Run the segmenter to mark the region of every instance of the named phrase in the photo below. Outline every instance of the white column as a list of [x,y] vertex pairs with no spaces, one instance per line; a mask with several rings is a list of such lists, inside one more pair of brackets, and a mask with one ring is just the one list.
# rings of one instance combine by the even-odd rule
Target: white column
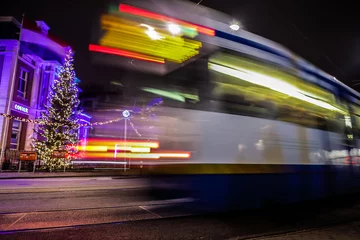
[[[42,63],[39,61],[37,61],[35,67],[32,82],[32,87],[30,103],[29,114],[29,119],[36,119],[36,113],[38,102],[38,98],[40,93],[39,89],[41,88]],[[31,147],[32,139],[32,138],[34,134],[34,129],[35,125],[32,123],[27,123],[26,137],[24,150],[32,150],[32,145]]]
[[[0,43],[6,45],[6,51],[0,54],[4,54],[4,58],[3,67],[2,71],[0,71],[2,73],[0,77],[0,113],[6,113],[7,108],[9,99],[13,99],[10,95],[11,80],[13,79],[13,74],[15,74],[14,68],[16,64],[16,55],[18,48],[19,44],[17,40],[2,40]],[[6,122],[4,117],[0,117],[0,131],[1,135],[0,140],[0,148],[3,146],[2,143],[5,133],[7,136],[7,129],[4,129]]]

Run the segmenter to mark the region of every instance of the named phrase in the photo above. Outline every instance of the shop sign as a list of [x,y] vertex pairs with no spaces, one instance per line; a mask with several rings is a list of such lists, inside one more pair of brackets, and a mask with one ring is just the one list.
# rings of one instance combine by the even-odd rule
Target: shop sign
[[17,111],[24,113],[29,113],[29,111],[28,107],[23,106],[19,104],[15,103],[13,106],[13,108]]
[[19,157],[20,161],[36,161],[37,156],[36,152],[28,151],[23,151],[25,152],[20,152],[20,156]]
[[55,158],[65,158],[66,156],[67,151],[62,150],[58,151],[54,150],[56,151],[53,151],[52,156]]

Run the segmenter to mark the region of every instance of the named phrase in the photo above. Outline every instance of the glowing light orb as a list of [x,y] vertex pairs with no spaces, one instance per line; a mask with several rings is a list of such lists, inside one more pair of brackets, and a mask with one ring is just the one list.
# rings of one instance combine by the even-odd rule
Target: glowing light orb
[[179,34],[181,31],[181,29],[178,25],[171,23],[168,25],[168,29],[172,34],[176,35],[174,34]]
[[238,24],[234,23],[235,24],[231,24],[230,27],[232,30],[237,31],[241,28],[240,27]]
[[124,118],[128,118],[130,116],[130,112],[128,110],[124,110],[122,113],[122,114]]

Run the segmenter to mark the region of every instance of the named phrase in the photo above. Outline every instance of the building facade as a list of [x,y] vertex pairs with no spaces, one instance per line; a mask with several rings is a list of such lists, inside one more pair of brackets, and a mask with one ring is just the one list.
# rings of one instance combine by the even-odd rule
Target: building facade
[[[30,32],[21,28],[21,24],[17,20],[12,17],[0,17],[0,113],[4,113],[31,120],[39,117],[47,102],[47,97],[54,79],[57,77],[62,65],[63,57],[62,52],[63,46],[47,36],[49,28],[43,21],[36,21],[35,29]],[[31,145],[36,125],[33,123],[0,117],[0,146],[1,150],[21,150],[29,151],[33,150]],[[85,114],[81,114],[80,123],[89,123],[91,117]],[[79,137],[84,138],[87,134],[87,128],[84,127],[79,130]],[[2,162],[6,156],[2,154]],[[38,45],[36,41],[40,41]]]

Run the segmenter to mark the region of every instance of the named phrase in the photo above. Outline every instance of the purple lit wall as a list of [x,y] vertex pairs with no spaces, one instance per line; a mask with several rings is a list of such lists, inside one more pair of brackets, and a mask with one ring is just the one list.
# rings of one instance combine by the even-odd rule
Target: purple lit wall
[[[10,105],[10,113],[16,115],[20,114],[29,119],[35,119],[39,118],[46,105],[49,92],[54,79],[58,76],[59,69],[63,62],[65,56],[64,45],[55,41],[44,32],[42,28],[38,30],[39,24],[42,26],[46,25],[49,31],[49,27],[44,23],[39,21],[37,28],[28,28],[26,25],[22,30],[21,40],[14,38],[0,39],[0,112],[7,112],[7,105]],[[16,94],[19,78],[19,69],[15,76],[14,96],[10,96],[10,88],[12,76],[16,62],[18,60],[18,69],[22,67],[29,72],[28,86],[25,99],[19,99]],[[28,150],[31,148],[30,141],[30,137],[34,135],[33,129],[37,127],[30,123],[24,123],[24,131],[20,134],[26,141],[24,146],[21,150]],[[4,124],[4,118],[0,117],[0,141],[10,138],[8,132],[12,128],[11,124]],[[0,21],[0,29],[3,24],[11,26],[15,34],[19,32],[20,25],[14,19],[10,18],[4,22]],[[91,117],[83,113],[79,118],[79,123],[84,124],[90,123]],[[79,130],[79,136],[80,140],[87,137],[88,131],[87,127],[81,127]],[[19,58],[16,60],[17,52],[20,45]],[[81,82],[77,78],[75,82]],[[12,36],[10,34],[5,36]]]
[[4,60],[4,55],[0,55],[0,81],[1,79],[3,66]]
[[[88,134],[89,127],[80,127],[79,130],[79,139],[84,147],[85,145],[86,147]],[[91,116],[87,115],[88,114],[81,113],[79,117],[79,123],[82,124],[90,124]]]

